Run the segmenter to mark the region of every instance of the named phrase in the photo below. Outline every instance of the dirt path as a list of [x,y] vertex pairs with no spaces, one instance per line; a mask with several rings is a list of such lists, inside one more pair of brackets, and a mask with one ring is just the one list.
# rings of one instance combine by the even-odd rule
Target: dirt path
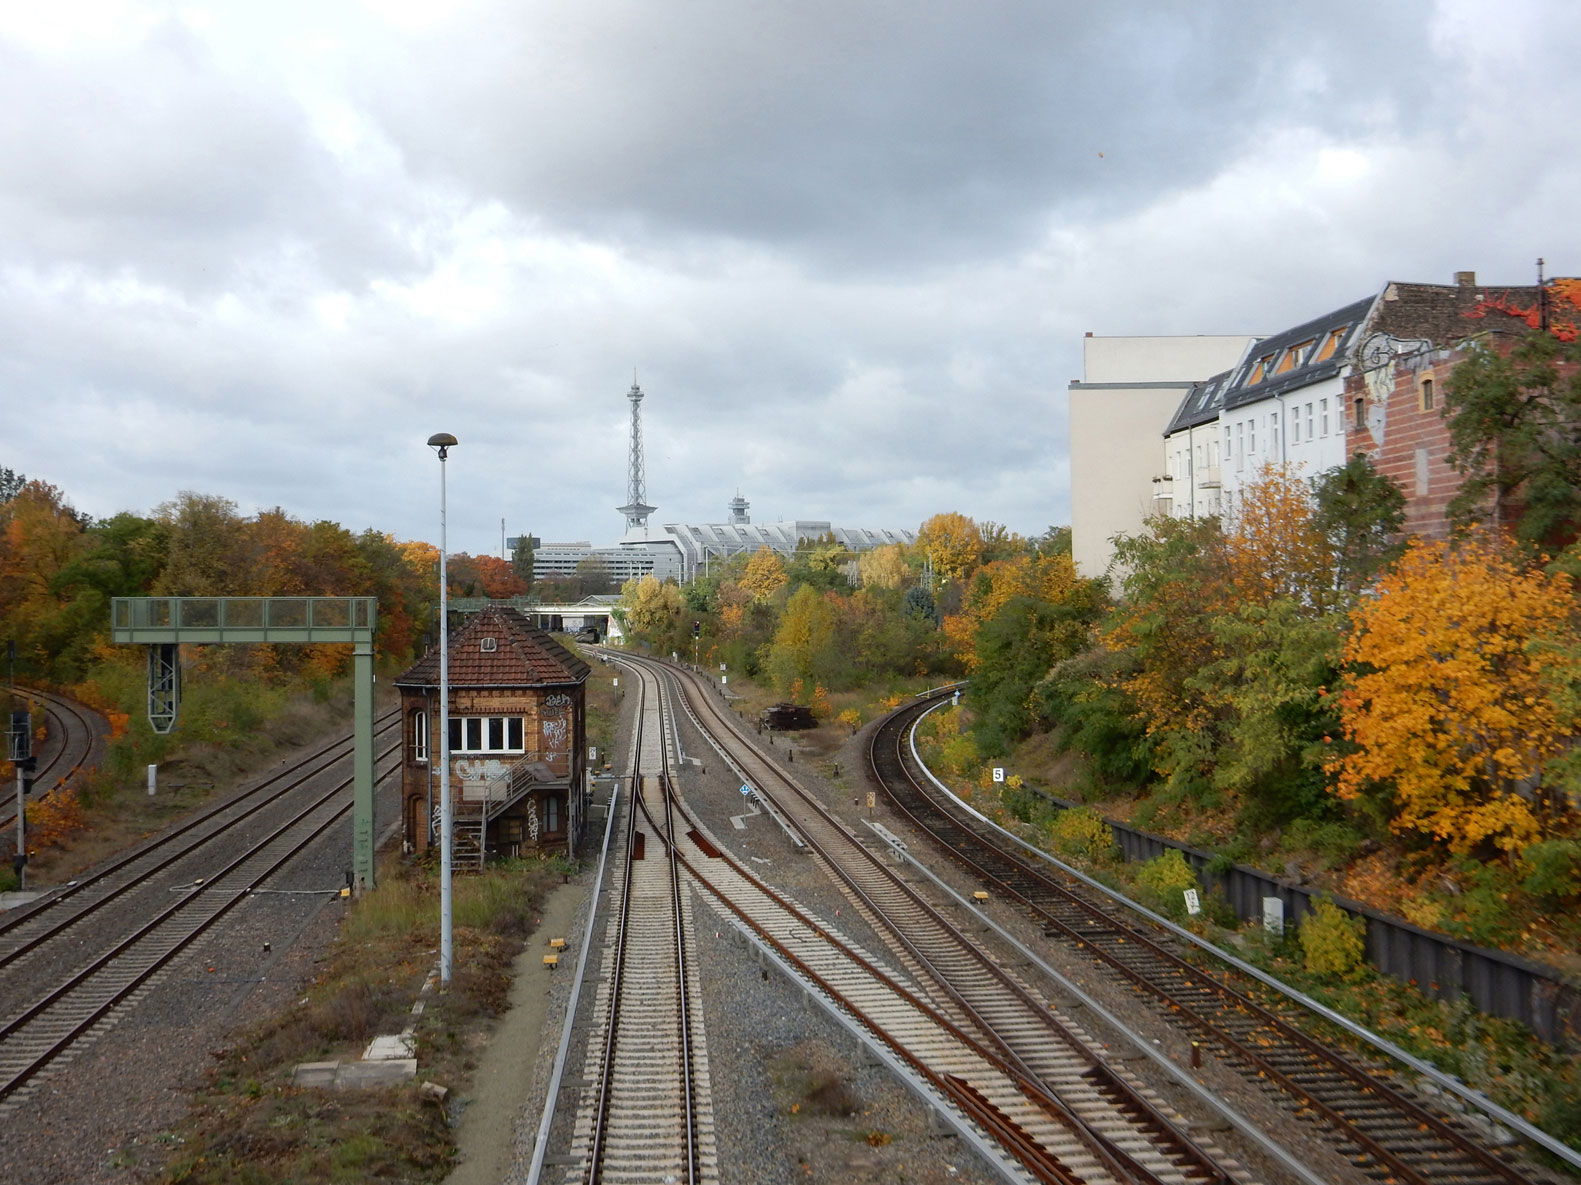
[[517,1124],[536,1128],[539,1116],[522,1114],[523,1103],[533,1094],[533,1079],[553,977],[574,975],[574,958],[567,957],[563,966],[550,970],[541,961],[550,938],[568,935],[589,891],[586,884],[574,882],[557,888],[544,905],[541,923],[516,961],[510,1008],[491,1037],[470,1089],[457,1134],[459,1163],[446,1180],[447,1185],[499,1185],[510,1175]]

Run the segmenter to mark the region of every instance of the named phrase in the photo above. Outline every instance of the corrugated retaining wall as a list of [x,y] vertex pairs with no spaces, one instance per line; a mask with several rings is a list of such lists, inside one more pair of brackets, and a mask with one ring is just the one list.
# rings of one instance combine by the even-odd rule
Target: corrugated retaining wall
[[[1222,873],[1207,871],[1214,855],[1111,819],[1107,821],[1126,860],[1151,860],[1170,847],[1182,851],[1205,889],[1219,891],[1241,919],[1261,919],[1264,897],[1277,897],[1283,902],[1285,925],[1294,927],[1313,907],[1315,898],[1325,898],[1366,923],[1366,955],[1378,969],[1443,1001],[1466,998],[1482,1012],[1521,1021],[1550,1043],[1572,1045],[1581,1037],[1581,986],[1563,980],[1552,970],[1517,956],[1468,944],[1421,928],[1348,899],[1307,889],[1238,863]],[[1063,809],[1081,805],[1035,789],[1035,793]]]

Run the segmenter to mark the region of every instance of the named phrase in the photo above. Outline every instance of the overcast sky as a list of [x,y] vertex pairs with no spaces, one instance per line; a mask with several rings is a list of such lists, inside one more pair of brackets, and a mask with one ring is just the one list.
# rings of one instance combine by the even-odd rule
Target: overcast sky
[[85,512],[149,511],[184,488],[406,538],[438,538],[438,463],[423,442],[439,430],[461,439],[448,464],[451,549],[497,551],[499,528],[611,544],[621,533],[632,373],[642,385],[648,498],[657,522],[719,522],[738,488],[758,521],[825,517],[840,525],[913,528],[930,513],[953,509],[1030,534],[1070,520],[1064,388],[1080,371],[1081,335],[1273,332],[1372,293],[1387,279],[1438,282],[1471,268],[1487,283],[1530,283],[1539,254],[1552,274],[1581,274],[1581,5],[1539,2],[1128,3],[897,0],[466,2],[0,0],[0,464],[55,483]]

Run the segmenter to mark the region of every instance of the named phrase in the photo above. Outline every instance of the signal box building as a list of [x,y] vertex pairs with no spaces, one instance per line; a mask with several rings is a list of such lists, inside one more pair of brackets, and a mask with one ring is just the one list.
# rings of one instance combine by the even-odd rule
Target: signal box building
[[514,609],[492,605],[468,617],[449,640],[449,776],[439,770],[438,715],[439,653],[434,649],[396,679],[403,722],[402,801],[406,849],[421,852],[438,842],[440,793],[451,794],[454,827],[453,858],[456,867],[481,867],[486,856],[574,853],[584,834],[589,792],[586,759],[585,686],[590,670],[585,662]]

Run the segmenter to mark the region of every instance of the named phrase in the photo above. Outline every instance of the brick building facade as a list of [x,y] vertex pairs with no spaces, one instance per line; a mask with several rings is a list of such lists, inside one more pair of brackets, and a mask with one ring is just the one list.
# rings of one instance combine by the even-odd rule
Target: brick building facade
[[470,616],[449,640],[449,779],[438,774],[438,652],[430,652],[394,681],[401,695],[403,831],[407,850],[422,852],[437,840],[440,785],[448,780],[454,819],[454,856],[458,867],[481,866],[484,857],[575,852],[583,837],[587,812],[585,693],[588,664],[513,609],[492,606]]
[[1405,495],[1405,535],[1444,539],[1449,534],[1448,505],[1459,491],[1463,475],[1449,463],[1450,434],[1445,412],[1446,383],[1455,366],[1466,357],[1465,343],[1473,339],[1485,340],[1496,349],[1506,348],[1532,328],[1530,316],[1545,296],[1536,285],[1492,289],[1478,284],[1474,272],[1460,272],[1454,286],[1390,283],[1382,292],[1345,384],[1347,455],[1365,452],[1379,472],[1394,481]]

